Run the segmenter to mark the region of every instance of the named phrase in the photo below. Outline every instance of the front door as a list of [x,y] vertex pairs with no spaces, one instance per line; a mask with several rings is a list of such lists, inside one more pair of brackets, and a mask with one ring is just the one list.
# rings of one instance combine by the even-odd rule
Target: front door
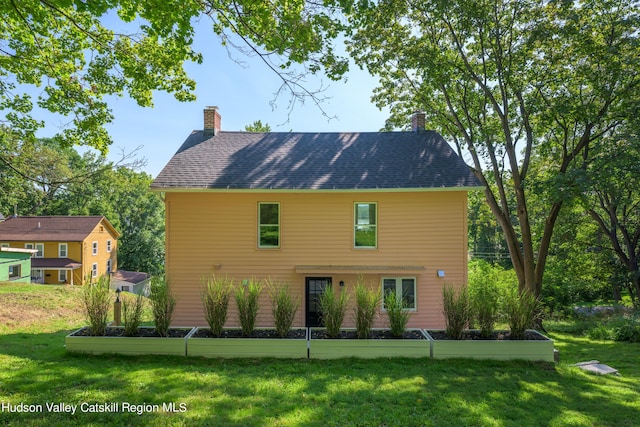
[[320,298],[327,286],[331,285],[331,277],[306,277],[305,296],[305,307],[306,311],[305,324],[306,327],[317,327],[322,325],[320,302]]

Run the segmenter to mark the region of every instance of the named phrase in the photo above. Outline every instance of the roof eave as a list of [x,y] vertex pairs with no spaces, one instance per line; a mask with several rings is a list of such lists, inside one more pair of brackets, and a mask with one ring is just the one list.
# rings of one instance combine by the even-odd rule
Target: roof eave
[[458,191],[475,191],[482,190],[484,186],[468,186],[446,187],[418,187],[396,188],[364,188],[342,189],[325,189],[281,188],[220,188],[198,187],[165,187],[153,186],[150,191],[157,192],[165,192],[186,193],[195,192],[244,193],[268,193],[277,192],[300,193],[356,193],[403,192],[429,192]]

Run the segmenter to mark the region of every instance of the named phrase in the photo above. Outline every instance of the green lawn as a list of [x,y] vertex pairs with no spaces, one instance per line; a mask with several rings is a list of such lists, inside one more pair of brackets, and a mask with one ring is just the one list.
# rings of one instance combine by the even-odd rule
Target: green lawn
[[[640,345],[591,340],[559,332],[550,334],[561,352],[561,363],[557,365],[528,363],[454,360],[402,359],[317,361],[313,360],[219,360],[153,356],[140,357],[67,355],[63,347],[64,335],[84,323],[75,298],[79,288],[0,285],[0,410],[0,425],[32,426],[109,425],[245,425],[266,426],[277,425],[450,426],[634,426],[640,421]],[[620,370],[621,376],[597,376],[580,371],[568,364],[595,358]],[[75,414],[49,412],[47,403],[78,405]],[[19,405],[42,405],[42,412],[12,413],[5,407]],[[179,412],[163,412],[161,405],[173,403]],[[152,409],[140,415],[134,411]],[[108,412],[87,412],[102,409]]]

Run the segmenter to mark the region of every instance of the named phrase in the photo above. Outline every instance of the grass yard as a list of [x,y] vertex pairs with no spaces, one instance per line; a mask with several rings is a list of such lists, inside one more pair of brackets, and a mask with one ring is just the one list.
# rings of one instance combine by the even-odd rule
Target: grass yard
[[[557,365],[520,362],[500,362],[457,360],[403,359],[318,361],[314,360],[221,360],[152,356],[141,357],[68,355],[63,347],[64,335],[85,323],[76,298],[80,288],[32,285],[0,285],[0,425],[30,426],[143,425],[159,426],[224,425],[270,426],[324,426],[329,425],[398,426],[637,426],[640,422],[640,345],[607,341],[593,341],[564,332],[550,333],[561,353],[561,363]],[[579,370],[568,364],[595,358],[621,371],[621,376],[596,376]],[[55,412],[47,404],[77,405],[76,414]],[[35,411],[18,413],[10,409],[20,406]]]

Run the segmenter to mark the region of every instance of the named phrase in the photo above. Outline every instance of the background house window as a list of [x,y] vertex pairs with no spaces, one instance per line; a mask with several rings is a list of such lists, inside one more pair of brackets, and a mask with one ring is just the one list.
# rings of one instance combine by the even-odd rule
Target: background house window
[[388,277],[382,279],[383,297],[389,292],[393,292],[396,294],[396,298],[402,298],[407,308],[408,309],[416,310],[416,281],[415,277]]
[[110,253],[112,249],[112,242],[111,240],[107,240],[106,245],[106,249],[108,253]]
[[98,242],[92,242],[92,255],[97,255],[98,253]]
[[21,277],[21,267],[20,263],[15,265],[10,265],[9,268],[9,280],[11,280],[16,279]]
[[59,270],[58,273],[58,281],[61,283],[63,283],[67,281],[67,271],[65,270]]
[[0,243],[0,247],[5,248],[7,248],[11,246],[7,243],[2,243],[1,245]]
[[25,245],[25,249],[34,249],[34,244],[32,243],[26,243]]
[[279,213],[280,203],[259,203],[259,224],[258,228],[259,238],[259,248],[276,248],[280,246],[280,217]]
[[60,243],[59,246],[59,258],[67,258],[68,256],[68,247],[66,243]]
[[38,251],[35,255],[36,258],[43,258],[44,256],[44,244],[40,243],[36,243],[35,245],[35,249]]
[[112,269],[111,264],[112,264],[110,259],[108,259],[106,263],[106,271],[107,273],[111,273],[111,267]]
[[93,278],[97,277],[98,273],[98,265],[97,263],[93,263],[92,266],[92,276]]
[[354,245],[357,248],[377,248],[377,203],[355,203],[355,211],[354,216],[355,220]]

